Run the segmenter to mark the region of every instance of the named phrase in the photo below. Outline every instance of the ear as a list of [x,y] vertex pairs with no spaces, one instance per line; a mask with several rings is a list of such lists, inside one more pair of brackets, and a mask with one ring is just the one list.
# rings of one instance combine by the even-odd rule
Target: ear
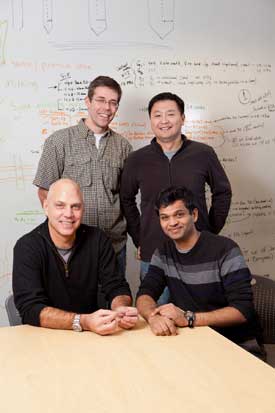
[[182,115],[182,125],[184,125],[185,119],[185,115],[183,113]]
[[48,202],[46,198],[43,203],[43,208],[46,216],[48,216]]
[[84,100],[87,108],[88,110],[91,104],[91,101],[89,97],[87,95]]
[[194,223],[196,223],[198,219],[198,209],[196,208],[195,207],[192,213],[192,215]]

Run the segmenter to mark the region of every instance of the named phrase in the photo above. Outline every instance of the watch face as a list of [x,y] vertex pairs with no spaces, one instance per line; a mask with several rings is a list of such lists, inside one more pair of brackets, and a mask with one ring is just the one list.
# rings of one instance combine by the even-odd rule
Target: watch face
[[188,326],[191,327],[193,327],[195,319],[195,313],[191,311],[190,312],[189,310],[185,312],[185,318],[186,318],[188,322]]

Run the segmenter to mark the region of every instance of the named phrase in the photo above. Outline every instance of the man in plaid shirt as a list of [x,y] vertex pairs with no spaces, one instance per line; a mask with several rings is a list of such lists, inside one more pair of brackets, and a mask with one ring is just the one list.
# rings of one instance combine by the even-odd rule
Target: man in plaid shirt
[[122,93],[120,85],[112,78],[105,76],[99,76],[90,83],[85,101],[88,112],[88,118],[79,120],[79,124],[54,132],[45,142],[35,178],[33,182],[38,188],[38,195],[42,205],[47,196],[48,191],[51,184],[61,178],[70,178],[77,182],[80,186],[84,196],[85,210],[82,222],[86,224],[96,226],[104,230],[111,239],[117,256],[120,272],[125,274],[126,254],[126,223],[121,211],[119,195],[121,173],[126,159],[132,150],[131,143],[108,127],[117,112]]

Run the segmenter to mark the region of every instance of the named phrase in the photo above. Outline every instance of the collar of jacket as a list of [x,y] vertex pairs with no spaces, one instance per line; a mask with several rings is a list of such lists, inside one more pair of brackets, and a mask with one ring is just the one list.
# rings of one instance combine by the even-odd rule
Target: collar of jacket
[[[38,234],[47,240],[53,248],[57,248],[53,242],[50,236],[48,224],[48,217],[42,224],[38,226],[37,230]],[[75,248],[81,241],[81,240],[86,232],[86,229],[84,224],[81,224],[79,228],[77,229],[76,233],[76,237],[75,242],[73,248]]]
[[[151,141],[151,147],[156,151],[163,154],[163,150],[159,143],[157,141],[155,136]],[[188,144],[188,140],[186,136],[183,133],[181,136],[182,140],[182,144],[178,150],[177,153],[183,151],[187,144]]]

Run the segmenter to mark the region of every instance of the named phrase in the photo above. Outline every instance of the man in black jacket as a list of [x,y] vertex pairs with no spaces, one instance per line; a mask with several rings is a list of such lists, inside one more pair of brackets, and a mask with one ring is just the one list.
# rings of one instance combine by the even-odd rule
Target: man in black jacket
[[[43,206],[48,219],[32,231],[18,240],[14,249],[13,278],[13,289],[15,302],[24,323],[50,328],[65,329],[72,329],[76,331],[89,330],[102,335],[111,334],[122,328],[130,328],[134,326],[137,320],[137,310],[131,306],[132,300],[128,284],[123,276],[117,272],[115,255],[110,240],[101,229],[81,224],[84,208],[82,195],[79,186],[74,181],[67,179],[60,179],[51,186]],[[97,293],[99,282],[102,286],[102,289],[111,305],[111,310],[98,310]]]
[[[176,95],[171,93],[160,93],[152,98],[148,107],[152,130],[156,136],[150,144],[130,154],[126,162],[122,176],[121,191],[121,199],[124,212],[127,222],[127,229],[138,251],[141,261],[141,279],[145,276],[148,269],[151,257],[154,251],[163,241],[165,237],[161,230],[157,215],[154,210],[156,196],[161,190],[170,186],[184,186],[194,193],[198,207],[199,216],[196,225],[198,230],[206,230],[217,234],[223,227],[230,208],[231,196],[231,189],[229,181],[220,163],[214,150],[208,145],[190,140],[180,133],[184,122],[184,101]],[[207,183],[211,189],[211,205],[209,211],[206,204],[205,189]],[[141,199],[141,215],[137,207],[136,196],[140,189]],[[165,297],[160,303],[167,302]]]

